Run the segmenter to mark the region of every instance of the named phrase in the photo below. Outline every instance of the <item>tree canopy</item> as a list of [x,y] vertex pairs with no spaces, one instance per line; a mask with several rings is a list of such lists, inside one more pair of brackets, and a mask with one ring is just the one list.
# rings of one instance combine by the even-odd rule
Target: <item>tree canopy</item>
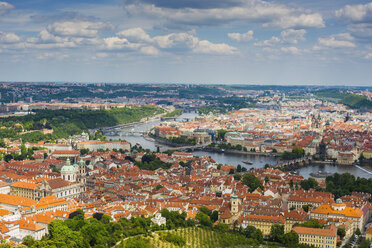
[[259,179],[254,175],[250,173],[248,173],[243,176],[242,183],[248,186],[249,187],[249,191],[252,192],[258,188],[264,189],[263,188],[263,186]]

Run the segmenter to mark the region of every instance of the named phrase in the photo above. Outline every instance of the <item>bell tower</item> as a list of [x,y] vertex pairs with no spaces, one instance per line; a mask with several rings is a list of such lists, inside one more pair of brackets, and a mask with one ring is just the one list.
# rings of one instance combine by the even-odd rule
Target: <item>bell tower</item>
[[231,214],[234,215],[238,214],[239,210],[239,204],[240,202],[236,193],[236,191],[234,187],[234,192],[232,196],[231,197]]
[[82,158],[81,158],[78,164],[77,176],[77,180],[80,184],[80,192],[85,192],[86,190],[86,167],[85,163]]

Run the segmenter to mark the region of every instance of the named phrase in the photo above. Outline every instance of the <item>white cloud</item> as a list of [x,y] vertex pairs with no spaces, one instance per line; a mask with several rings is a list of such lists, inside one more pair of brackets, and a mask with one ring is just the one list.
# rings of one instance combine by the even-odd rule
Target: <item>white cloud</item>
[[233,54],[237,53],[237,49],[228,45],[223,43],[217,44],[215,44],[211,42],[206,40],[202,40],[201,42],[200,40],[195,48],[193,48],[193,52],[199,53],[216,54]]
[[68,38],[64,37],[64,38],[51,34],[48,30],[44,29],[38,35],[40,41],[43,42],[58,42],[56,43],[68,41]]
[[240,2],[241,4],[223,8],[194,8],[190,7],[184,8],[173,8],[159,7],[154,4],[150,4],[149,2],[131,1],[126,2],[124,6],[126,12],[133,16],[148,17],[152,19],[158,18],[165,21],[166,25],[194,25],[198,26],[207,25],[224,25],[228,23],[243,23],[241,24],[257,23],[261,24],[265,27],[289,28],[298,27],[321,28],[325,26],[322,16],[318,13],[311,13],[307,10],[289,7],[283,4],[274,2],[268,2],[261,0],[248,0]]
[[325,27],[325,24],[322,17],[319,13],[313,13],[315,14],[311,14],[289,15],[285,15],[281,16],[278,20],[268,23],[263,24],[263,27],[269,27],[286,28],[297,27],[306,28],[304,27],[310,28],[308,27],[315,28],[321,28]]
[[299,43],[297,42],[305,40],[305,39],[304,35],[306,34],[306,30],[302,29],[296,30],[292,29],[289,29],[282,31],[281,34],[282,41],[285,42],[295,44]]
[[106,30],[112,28],[112,25],[108,23],[99,22],[77,21],[66,21],[64,22],[58,22],[48,25],[47,30],[51,33],[58,36],[82,37],[96,37],[100,31]]
[[301,51],[296,47],[292,46],[290,47],[282,47],[281,50],[282,52],[289,53],[297,55],[301,53]]
[[300,41],[306,40],[305,39],[304,35],[306,34],[306,30],[302,29],[297,30],[293,29],[286,29],[288,30],[283,30],[280,35],[280,38],[275,36],[272,36],[269,40],[265,40],[254,43],[255,47],[256,46],[270,47],[285,43],[296,44]]
[[338,17],[347,19],[353,21],[359,21],[357,22],[364,21],[372,21],[372,2],[366,4],[348,5],[347,5],[343,8],[336,11],[336,16]]
[[249,32],[243,33],[228,33],[228,36],[229,38],[238,42],[247,42],[252,40],[253,38],[253,34],[255,33],[251,30],[247,31]]
[[0,0],[0,14],[2,14],[9,11],[10,10],[14,8],[14,6],[6,2],[1,2]]
[[358,24],[354,24],[348,25],[347,29],[356,37],[359,38],[368,38],[366,39],[372,38],[372,24],[366,23],[360,23]]
[[139,48],[140,46],[139,44],[131,43],[125,38],[113,37],[107,37],[109,38],[104,38],[104,46],[102,47],[103,49],[114,50],[131,49],[131,50]]
[[136,28],[127,29],[117,33],[118,36],[120,37],[124,37],[130,41],[139,42],[147,42],[151,40],[150,36],[141,28],[140,27],[136,27]]
[[280,38],[276,37],[277,36],[272,36],[271,39],[258,42],[254,43],[255,46],[274,46],[274,45],[279,43],[281,42]]
[[342,34],[338,34],[332,35],[326,38],[318,38],[318,43],[314,47],[315,51],[316,50],[327,48],[352,48],[356,47],[355,43],[353,42],[354,38],[348,33],[340,33]]
[[1,32],[0,30],[0,43],[16,43],[20,41],[21,40],[19,36],[14,33],[9,33]]
[[157,55],[161,53],[161,51],[172,52],[177,52],[175,53],[191,51],[195,53],[216,54],[233,54],[237,52],[236,48],[224,43],[213,43],[207,40],[200,40],[197,38],[194,30],[187,32],[173,33],[151,37],[141,28],[132,28],[117,33],[118,37],[104,38],[104,49],[115,50],[119,50],[128,48],[139,50],[141,53],[149,55]]
[[197,37],[195,37],[193,32],[187,33],[188,32],[183,32],[181,33],[172,33],[167,35],[161,36],[156,36],[151,40],[159,47],[164,49],[169,48],[186,49],[195,47],[199,41]]
[[56,59],[61,60],[65,58],[68,58],[69,56],[68,54],[64,54],[56,52],[47,52],[39,54],[36,58],[40,60],[51,59],[55,60]]
[[140,50],[140,51],[142,54],[151,55],[156,55],[160,54],[160,51],[156,48],[152,46],[144,46],[146,47],[142,47]]
[[372,59],[372,53],[368,53],[363,57],[366,59]]

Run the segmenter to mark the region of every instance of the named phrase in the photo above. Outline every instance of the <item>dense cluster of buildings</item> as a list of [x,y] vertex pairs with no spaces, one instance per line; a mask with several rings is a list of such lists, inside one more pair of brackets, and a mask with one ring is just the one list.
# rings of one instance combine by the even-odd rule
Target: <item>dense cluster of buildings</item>
[[291,152],[294,147],[304,148],[305,154],[310,155],[320,154],[323,158],[336,161],[340,164],[352,164],[362,156],[366,158],[372,158],[372,113],[360,114],[341,105],[329,103],[325,104],[317,100],[293,100],[281,103],[280,110],[276,109],[269,110],[264,108],[248,109],[242,109],[223,115],[211,115],[197,117],[194,121],[182,122],[171,121],[163,123],[155,128],[155,135],[165,138],[181,137],[190,138],[197,138],[198,143],[209,143],[215,141],[217,130],[222,129],[227,131],[224,137],[225,141],[234,146],[240,145],[245,150],[266,153],[278,153]]
[[[253,226],[261,230],[264,236],[269,236],[272,224],[282,224],[287,232],[292,230],[298,233],[301,243],[312,244],[318,247],[335,247],[338,240],[337,228],[345,228],[347,239],[358,229],[363,230],[372,213],[372,206],[368,201],[370,195],[356,192],[336,200],[331,193],[298,189],[303,177],[274,169],[256,169],[248,172],[254,174],[265,187],[252,190],[230,174],[230,170],[236,168],[230,165],[219,166],[211,157],[194,157],[191,153],[175,152],[170,155],[163,153],[154,154],[162,161],[173,165],[168,169],[141,170],[131,161],[140,161],[145,154],[141,152],[131,155],[133,159],[129,160],[127,154],[110,151],[108,152],[94,152],[74,159],[74,161],[53,158],[52,153],[45,160],[39,161],[34,160],[2,162],[0,169],[0,228],[3,239],[19,242],[25,235],[30,235],[37,239],[48,232],[47,224],[54,219],[66,219],[71,212],[79,208],[84,210],[88,218],[97,212],[109,215],[115,220],[137,216],[151,217],[154,223],[164,224],[166,220],[160,213],[163,208],[172,211],[186,212],[188,218],[195,218],[198,210],[202,205],[213,211],[218,211],[218,219],[216,223],[223,223],[233,227],[242,227]],[[300,227],[296,225],[312,219],[317,220],[324,225],[324,229]],[[303,211],[305,205],[310,206],[308,212]],[[320,187],[324,187],[325,183],[319,182]]]
[[[283,225],[285,232],[295,231],[298,235],[300,243],[326,248],[334,248],[340,240],[336,229],[343,228],[346,232],[346,240],[358,229],[366,233],[367,239],[372,239],[372,226],[367,224],[372,215],[372,205],[369,201],[371,194],[355,192],[335,200],[333,193],[301,189],[302,176],[271,168],[246,170],[240,174],[251,173],[258,178],[263,187],[252,189],[235,178],[231,171],[237,171],[233,165],[219,165],[210,157],[196,157],[187,152],[153,153],[158,160],[171,165],[169,169],[143,170],[136,165],[147,154],[143,152],[132,152],[129,142],[89,140],[89,135],[84,133],[56,143],[40,142],[35,144],[25,143],[25,148],[35,148],[32,160],[0,162],[0,238],[17,243],[28,234],[39,240],[48,232],[48,223],[55,219],[65,220],[72,211],[83,209],[87,218],[98,212],[111,216],[114,221],[139,216],[149,217],[154,224],[163,225],[167,221],[159,212],[164,209],[186,213],[187,219],[195,217],[200,207],[205,206],[210,210],[218,212],[218,220],[213,224],[223,223],[231,227],[242,227],[253,226],[268,236],[274,223]],[[262,153],[276,153],[291,152],[294,147],[303,148],[306,154],[319,156],[336,161],[340,164],[351,164],[361,157],[372,158],[372,114],[368,113],[362,115],[337,104],[323,103],[317,100],[294,100],[280,102],[278,108],[270,102],[276,97],[262,97],[257,108],[237,110],[227,114],[199,116],[194,120],[185,122],[167,121],[154,128],[154,135],[167,139],[176,138],[193,139],[198,144],[217,142],[218,130],[226,130],[224,141],[234,146],[240,145],[247,151]],[[77,108],[97,109],[124,106],[119,103],[30,103],[13,103],[6,106],[19,110]],[[7,147],[0,150],[4,154],[21,153],[21,142],[4,139]],[[323,228],[298,226],[310,220],[316,220]],[[245,96],[258,96],[263,92],[249,91],[240,91],[233,93]],[[195,104],[194,100],[183,100],[188,104]],[[319,186],[325,188],[325,183],[320,181]]]

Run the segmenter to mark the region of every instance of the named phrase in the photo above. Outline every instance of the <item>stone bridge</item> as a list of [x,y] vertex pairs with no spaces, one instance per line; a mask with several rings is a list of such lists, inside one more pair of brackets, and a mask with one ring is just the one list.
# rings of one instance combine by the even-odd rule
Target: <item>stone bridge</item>
[[303,158],[293,159],[295,160],[282,161],[273,166],[275,167],[279,167],[281,168],[295,166],[303,166],[310,163],[312,159],[311,157],[301,157]]

